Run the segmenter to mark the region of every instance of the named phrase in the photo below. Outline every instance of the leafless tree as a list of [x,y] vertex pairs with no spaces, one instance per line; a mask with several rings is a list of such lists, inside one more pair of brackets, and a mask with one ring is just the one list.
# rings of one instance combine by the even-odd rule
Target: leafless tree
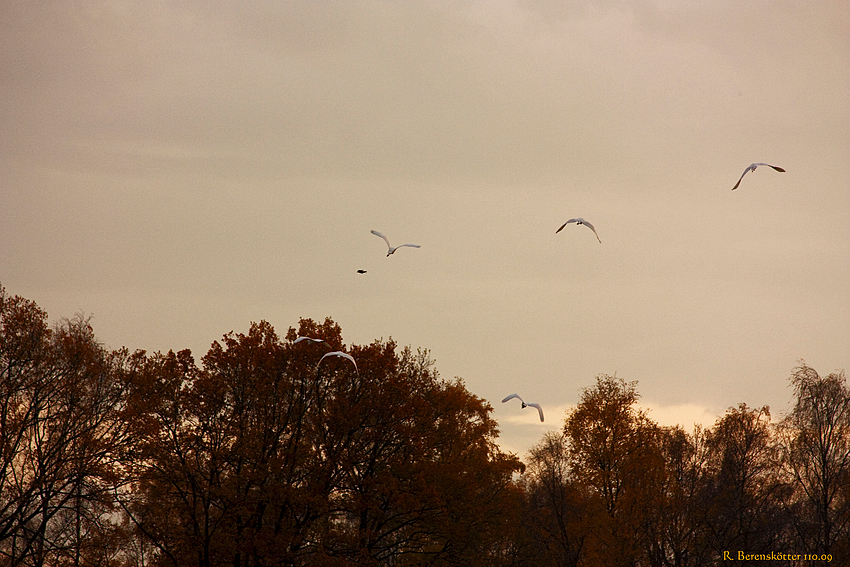
[[850,395],[843,371],[835,372],[823,377],[802,361],[789,379],[797,396],[794,408],[781,422],[780,429],[783,440],[785,470],[793,480],[797,493],[791,504],[793,522],[800,547],[813,554],[850,554]]

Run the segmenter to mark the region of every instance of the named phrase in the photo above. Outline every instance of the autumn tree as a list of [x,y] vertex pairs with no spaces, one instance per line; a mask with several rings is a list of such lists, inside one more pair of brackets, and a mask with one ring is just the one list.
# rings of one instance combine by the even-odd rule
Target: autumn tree
[[[415,564],[427,558],[434,565],[499,564],[502,513],[520,498],[510,477],[521,465],[517,459],[500,453],[495,446],[496,427],[488,404],[467,392],[461,382],[440,380],[425,352],[397,351],[393,341],[344,348],[338,325],[304,320],[281,341],[267,322],[252,325],[247,335],[230,333],[213,345],[198,368],[188,353],[135,356],[131,398],[138,401],[133,426],[139,438],[135,487],[125,503],[130,519],[158,550],[155,563],[181,565],[322,565]],[[349,352],[356,360],[356,365],[340,357],[320,358],[331,350]],[[293,342],[298,334],[323,339],[324,343]]]
[[526,513],[523,517],[524,535],[536,544],[528,546],[529,564],[592,566],[603,565],[636,565],[680,567],[705,565],[710,555],[700,520],[698,497],[702,489],[707,457],[705,436],[699,428],[692,436],[680,428],[661,428],[637,407],[638,395],[635,382],[629,383],[611,376],[597,376],[595,387],[584,389],[579,405],[567,416],[562,434],[549,434],[530,451],[524,480]]
[[706,470],[707,453],[705,432],[698,426],[693,434],[689,434],[679,427],[659,428],[658,443],[664,465],[657,478],[661,481],[657,487],[657,506],[647,511],[649,518],[647,524],[648,564],[669,567],[697,567],[710,563],[710,549],[707,543],[703,526],[700,521],[702,504],[699,498]]
[[828,554],[850,557],[850,395],[843,371],[823,377],[802,361],[789,378],[797,399],[792,410],[782,421],[780,426],[783,442],[785,468],[796,489],[795,497],[789,508],[799,548],[811,554]]
[[132,524],[159,550],[158,562],[179,565],[249,564],[258,555],[276,553],[283,564],[292,564],[321,500],[306,492],[307,461],[303,455],[310,449],[310,443],[301,443],[305,409],[310,401],[307,383],[293,383],[287,369],[300,368],[303,375],[310,364],[305,357],[284,358],[284,348],[269,324],[253,324],[248,335],[228,334],[207,353],[204,369],[198,368],[189,352],[150,355],[137,352],[133,368],[131,400],[137,411],[132,422],[137,440],[133,490],[125,495],[125,506]]
[[461,383],[440,381],[425,353],[405,349],[397,356],[392,341],[352,349],[360,370],[336,386],[333,403],[328,404],[324,422],[340,433],[335,442],[344,449],[336,452],[340,475],[334,487],[332,515],[337,531],[325,540],[328,553],[361,564],[403,563],[427,558],[434,564],[472,565],[484,561],[497,564],[490,552],[512,494],[511,473],[519,468],[519,461],[498,452],[493,441],[497,425],[489,416],[491,406],[468,393]]
[[593,536],[588,543],[589,564],[633,565],[650,555],[650,511],[658,508],[664,474],[664,464],[658,441],[658,428],[636,405],[639,398],[635,382],[627,383],[619,378],[603,375],[596,378],[596,386],[584,390],[579,404],[568,416],[564,428],[570,455],[571,473],[575,481],[588,488],[593,496],[588,532]]
[[33,302],[16,296],[10,298],[0,286],[0,440],[0,556],[5,557],[8,565],[103,564],[113,556],[115,547],[111,539],[114,535],[112,490],[120,481],[119,455],[126,440],[123,412],[123,384],[117,371],[121,364],[122,352],[109,353],[96,341],[88,321],[80,317],[64,321],[51,330],[47,325],[47,315]]
[[787,517],[783,510],[782,502],[790,497],[790,490],[779,474],[780,450],[772,433],[769,407],[751,408],[742,403],[736,408],[730,408],[707,435],[707,469],[705,473],[704,488],[700,496],[704,514],[702,522],[716,561],[723,557],[723,550],[744,550],[750,553],[768,553],[773,550],[787,548]]
[[[659,427],[639,407],[636,383],[601,374],[583,394],[559,433],[549,433],[528,453],[527,468],[514,456],[500,452],[490,404],[468,392],[461,380],[442,380],[427,352],[398,347],[392,340],[345,346],[337,323],[302,320],[281,338],[267,321],[251,324],[248,334],[228,333],[197,362],[189,351],[154,353],[105,350],[81,315],[49,328],[46,314],[31,300],[8,296],[0,286],[0,565],[235,566],[523,566],[527,565],[693,567],[724,561],[724,552],[766,553],[786,549],[843,557],[850,552],[850,394],[842,371],[823,377],[802,361],[791,377],[796,405],[777,427],[771,423],[769,408],[733,407],[710,428],[689,434],[677,427]],[[332,350],[349,354],[356,362],[341,357],[321,357]],[[322,340],[295,343],[299,335]]]

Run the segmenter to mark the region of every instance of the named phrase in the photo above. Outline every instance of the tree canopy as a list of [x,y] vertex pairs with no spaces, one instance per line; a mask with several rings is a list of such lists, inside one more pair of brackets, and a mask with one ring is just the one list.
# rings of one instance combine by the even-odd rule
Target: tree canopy
[[[660,426],[639,409],[637,384],[600,373],[568,414],[560,431],[547,433],[522,460],[498,448],[499,431],[489,403],[468,391],[461,379],[442,380],[427,352],[381,340],[365,345],[345,345],[339,324],[302,319],[281,337],[267,321],[252,323],[246,333],[226,333],[197,362],[191,352],[110,351],[97,341],[89,321],[80,316],[49,327],[46,313],[31,301],[0,291],[0,565],[197,566],[427,565],[490,566],[697,566],[720,563],[745,564],[736,554],[807,554],[808,559],[764,559],[758,564],[801,565],[828,557],[839,565],[850,557],[850,394],[842,370],[823,377],[802,361],[789,378],[796,399],[791,411],[775,423],[768,408],[737,404],[705,431]],[[331,351],[352,356],[356,364],[339,356],[321,357]],[[322,340],[295,342],[300,335]]]

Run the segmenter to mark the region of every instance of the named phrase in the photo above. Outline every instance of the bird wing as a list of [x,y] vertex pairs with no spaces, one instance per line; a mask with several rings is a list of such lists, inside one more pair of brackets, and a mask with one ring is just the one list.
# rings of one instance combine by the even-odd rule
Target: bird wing
[[591,229],[593,231],[597,238],[600,243],[601,243],[601,238],[600,240],[593,225],[587,221],[585,219],[582,223]]
[[383,234],[375,230],[371,230],[371,233],[383,239],[386,243],[388,247],[388,250],[392,248],[386,236]]
[[506,397],[502,400],[502,404],[512,399],[518,399],[522,402],[523,401],[521,397],[517,394],[515,393]]
[[575,218],[574,219],[570,219],[563,224],[560,228],[556,230],[556,234],[559,232],[569,224],[573,223],[578,221],[582,219]]
[[396,247],[396,248],[407,247],[419,248],[422,246],[415,244],[403,244],[401,245]]
[[752,164],[746,168],[742,174],[738,181],[732,189],[733,190],[735,190],[740,184],[743,178],[746,174],[747,172],[752,171],[757,164]]
[[347,359],[351,361],[354,365],[357,371],[357,366],[355,361],[353,357],[349,354],[345,353],[341,351],[333,351],[327,353],[322,356],[317,364],[317,371],[319,366],[324,359],[329,356],[333,356],[342,357]]
[[307,341],[314,343],[324,342],[324,340],[303,336],[298,336],[294,342],[293,340],[293,345],[306,340]]
[[785,172],[785,170],[783,168],[764,163],[760,163],[756,165],[761,165],[765,166],[770,167],[778,172]]
[[540,420],[542,422],[544,421],[544,417],[542,407],[537,403],[527,403],[526,405],[530,407],[533,407],[537,409],[539,414]]

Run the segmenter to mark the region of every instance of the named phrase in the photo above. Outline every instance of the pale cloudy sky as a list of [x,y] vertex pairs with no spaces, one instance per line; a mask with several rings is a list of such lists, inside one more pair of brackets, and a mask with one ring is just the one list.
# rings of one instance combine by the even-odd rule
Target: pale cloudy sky
[[[269,320],[281,335],[301,317],[337,320],[348,343],[367,343],[381,337],[430,351],[443,378],[462,377],[471,391],[494,404],[506,448],[523,454],[546,430],[560,427],[564,413],[601,372],[636,381],[651,416],[663,423],[708,423],[738,402],[785,411],[792,397],[786,380],[800,357],[825,375],[850,361],[850,8],[846,0],[595,0],[271,2],[0,0],[0,281],[10,293],[36,300],[54,319],[91,314],[96,334],[108,346],[161,350],[191,348],[198,358],[227,331],[246,332],[251,321]],[[499,400],[514,391],[547,409],[547,423]],[[393,243],[417,242],[386,259],[386,247],[369,229],[384,231]],[[760,167],[729,191],[750,162],[779,164],[787,174]],[[556,228],[577,215],[595,224],[602,245],[586,227]]]

